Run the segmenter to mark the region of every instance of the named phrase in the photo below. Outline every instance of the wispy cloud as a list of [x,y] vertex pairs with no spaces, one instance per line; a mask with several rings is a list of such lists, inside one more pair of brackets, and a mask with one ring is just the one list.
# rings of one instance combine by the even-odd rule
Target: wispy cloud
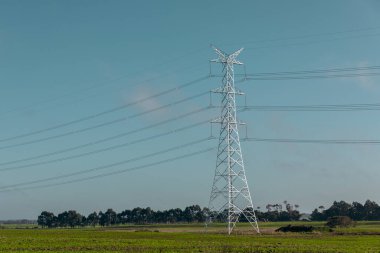
[[[375,87],[375,81],[374,77],[370,76],[361,76],[357,78],[359,86],[365,89],[370,90],[372,91]],[[365,61],[363,61],[358,63],[357,67],[361,68],[362,67],[368,67],[369,65],[369,63]],[[362,74],[364,73],[368,73],[368,71],[360,71],[358,72]]]
[[[131,93],[129,93],[124,96],[124,103],[128,103],[141,100],[142,102],[137,103],[135,108],[136,108],[140,111],[148,111],[156,109],[166,104],[166,103],[162,102],[160,98],[156,97],[150,98],[146,100],[144,99],[150,97],[156,94],[155,88],[139,86]],[[162,108],[150,114],[149,113],[150,117],[159,117],[166,116],[169,112],[170,108]]]

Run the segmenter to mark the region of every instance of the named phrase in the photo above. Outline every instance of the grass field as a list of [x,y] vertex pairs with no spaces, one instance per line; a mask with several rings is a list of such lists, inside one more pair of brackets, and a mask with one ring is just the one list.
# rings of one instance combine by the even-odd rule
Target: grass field
[[[39,229],[15,227],[10,226],[0,229],[0,252],[317,252],[380,252],[380,222],[361,222],[352,228],[339,228],[330,233],[326,230],[310,233],[279,233],[273,231],[278,227],[289,224],[289,221],[284,223],[261,223],[262,233],[260,235],[250,232],[248,224],[239,224],[239,229],[231,236],[226,235],[224,225],[220,224],[213,226],[205,233],[202,224],[176,225],[124,226],[105,228],[59,229]],[[322,223],[312,222],[307,225],[323,227]]]

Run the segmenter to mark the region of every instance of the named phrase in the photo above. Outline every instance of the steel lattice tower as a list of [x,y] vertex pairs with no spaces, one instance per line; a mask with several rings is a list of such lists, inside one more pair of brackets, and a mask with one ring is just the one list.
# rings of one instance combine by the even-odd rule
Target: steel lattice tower
[[259,233],[259,229],[249,189],[244,167],[243,157],[241,149],[238,129],[238,125],[243,123],[238,122],[236,118],[236,107],[235,96],[244,94],[234,88],[234,64],[243,64],[235,58],[242,52],[243,48],[231,54],[227,54],[219,49],[212,47],[219,57],[211,62],[221,63],[223,67],[223,86],[212,91],[221,94],[221,116],[212,123],[220,123],[220,132],[215,174],[209,202],[210,216],[207,222],[212,222],[212,219],[220,219],[228,221],[228,234],[230,234],[239,220],[239,217],[244,216],[247,221],[250,222],[254,229]]

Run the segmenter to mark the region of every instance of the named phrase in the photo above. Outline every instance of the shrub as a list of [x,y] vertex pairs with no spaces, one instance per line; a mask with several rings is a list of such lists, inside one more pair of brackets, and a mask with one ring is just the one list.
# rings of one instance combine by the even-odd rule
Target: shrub
[[353,220],[350,217],[346,216],[332,216],[334,217],[329,217],[327,221],[326,225],[331,228],[338,227],[345,227],[354,226],[355,224]]
[[277,232],[312,232],[314,229],[314,227],[312,226],[299,225],[297,226],[288,225],[288,226],[281,227],[275,230]]

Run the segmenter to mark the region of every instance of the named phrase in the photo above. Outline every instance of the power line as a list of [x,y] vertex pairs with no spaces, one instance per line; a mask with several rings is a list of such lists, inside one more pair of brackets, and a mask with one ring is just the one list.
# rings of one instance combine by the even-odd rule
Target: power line
[[[171,158],[158,161],[147,164],[126,169],[119,170],[100,174],[89,177],[87,177],[60,182],[42,185],[33,186],[27,187],[14,188],[10,189],[0,190],[0,192],[5,192],[22,190],[33,189],[44,188],[62,185],[85,181],[94,179],[99,178],[120,174],[128,172],[142,169],[159,165],[167,163],[174,161],[183,159],[206,153],[216,149],[217,148],[207,148],[202,150]],[[112,167],[116,166],[118,165],[112,165]]]
[[[147,101],[151,99],[159,97],[184,88],[205,80],[209,78],[208,76],[203,76],[205,77],[198,78],[194,80],[178,86],[160,92],[155,94],[124,105],[115,107],[110,109],[84,117],[74,120],[63,123],[57,125],[42,129],[22,134],[6,138],[0,139],[0,142],[3,142],[22,138],[27,137],[57,129],[82,122],[102,116],[108,114],[119,111],[124,109]],[[119,121],[115,121],[116,124]]]
[[[315,112],[324,111],[363,111],[380,110],[380,103],[373,104],[339,104],[317,105],[297,105],[285,106],[281,105],[275,106],[239,106],[239,112],[250,111],[250,110],[261,111],[305,111],[310,112],[317,111]],[[77,158],[94,154],[119,148],[139,143],[157,138],[182,131],[183,131],[206,123],[210,121],[202,121],[188,126],[163,133],[134,141],[112,146],[92,151],[56,159],[40,162],[18,166],[9,167],[0,169],[0,171],[4,171],[13,170],[47,164]],[[47,154],[35,156],[22,159],[15,160],[7,162],[0,163],[0,167],[1,166],[38,159],[43,157],[50,156],[51,152]],[[217,108],[219,106],[213,106],[213,108]],[[54,152],[54,156],[58,153]]]
[[[319,69],[304,70],[296,71],[287,71],[269,72],[247,73],[235,73],[235,76],[244,76],[244,79],[240,81],[251,80],[283,80],[306,79],[334,78],[362,77],[363,76],[379,76],[380,72],[372,72],[375,71],[380,70],[380,65],[372,65],[374,66],[358,67],[335,68]],[[211,73],[210,74],[211,77],[223,77],[220,75],[215,75]],[[362,72],[364,71],[373,71],[371,72]],[[351,71],[353,73],[347,73]],[[325,73],[327,75],[321,75]]]
[[[326,78],[349,77],[372,76],[380,75],[380,73],[358,73],[350,74],[328,75],[324,76],[320,75],[308,76],[283,76],[286,75],[296,75],[314,73],[322,73],[341,72],[380,69],[380,66],[370,66],[366,67],[354,67],[342,68],[322,69],[310,70],[278,72],[267,72],[248,74],[243,74],[246,76],[245,80],[281,80],[304,79]],[[22,134],[6,138],[0,139],[0,142],[3,142],[27,137],[46,132],[64,127],[85,121],[92,119],[111,113],[124,109],[131,106],[136,105],[157,97],[162,96],[175,91],[189,86],[209,78],[209,76],[205,76],[167,90],[158,93],[127,104],[109,109],[99,113],[94,114],[74,120],[46,128]],[[93,129],[104,126],[101,124],[96,126],[83,129],[83,131],[87,131]],[[108,123],[114,124],[124,120],[125,119],[119,119]],[[66,135],[65,134],[54,137],[48,137],[47,140],[54,138],[58,138]],[[73,131],[67,135],[82,132],[82,130],[77,131]]]
[[372,70],[379,70],[380,66],[378,65],[373,65],[375,66],[355,67],[337,68],[317,69],[310,70],[292,71],[271,72],[262,72],[249,74],[245,74],[243,75],[254,76],[263,76],[284,75],[292,75],[307,74],[322,73],[349,72],[355,71]]
[[376,76],[380,76],[380,73],[356,73],[354,74],[346,74],[326,75],[315,75],[295,76],[275,76],[269,77],[271,76],[265,77],[255,77],[249,76],[245,77],[242,81],[249,80],[263,80],[261,81],[268,80],[290,80],[317,79],[338,78],[352,78],[361,77]]
[[353,140],[345,139],[347,140],[341,139],[342,140],[334,139],[285,139],[265,138],[245,138],[241,140],[244,141],[263,142],[284,143],[293,143],[314,144],[364,144],[373,144],[375,145],[380,144],[380,140]]
[[[162,133],[128,142],[123,143],[116,145],[91,151],[73,155],[59,158],[40,162],[33,163],[17,166],[9,167],[0,169],[0,171],[6,171],[15,170],[32,167],[40,165],[44,165],[59,162],[77,158],[83,157],[96,154],[105,152],[132,145],[152,140],[158,138],[187,130],[210,122],[207,120],[176,129]],[[14,161],[8,162],[0,164],[1,165],[10,164],[20,162],[20,160],[16,160]],[[21,159],[22,160],[32,160],[33,158]]]
[[12,144],[0,147],[0,150],[23,146],[42,142],[63,137],[75,134],[86,132],[95,129],[111,125],[125,121],[134,118],[166,108],[200,97],[206,94],[208,94],[208,92],[204,92],[199,94],[179,100],[175,102],[161,106],[139,113],[125,117],[124,117],[110,121],[104,122],[103,123],[84,128],[70,131],[68,132],[50,136],[42,138],[29,141],[22,142],[20,143]]
[[[306,105],[245,105],[237,106],[238,112],[251,111],[251,110],[258,111],[305,111],[310,112],[317,111],[315,112],[324,111],[375,111],[380,110],[380,103],[363,103],[361,104],[328,104]],[[214,108],[220,108],[220,106],[209,105]]]
[[251,110],[260,111],[305,111],[310,112],[317,111],[315,112],[322,111],[365,111],[380,110],[380,103],[376,103],[372,104],[351,104],[319,105],[292,105],[286,106],[282,105],[274,106],[241,106],[239,111],[247,111]]
[[[372,28],[354,29],[349,30],[334,32],[322,33],[316,34],[312,34],[282,38],[268,39],[244,42],[243,44],[247,44],[265,42],[272,42],[286,40],[296,39],[319,36],[340,34],[356,32],[375,30],[379,30],[379,27],[370,27]],[[49,99],[24,108],[19,108],[22,109],[26,109],[32,107],[36,105],[42,104],[60,99],[61,98],[65,97],[82,92],[84,92],[96,88],[103,86],[108,83],[120,80],[130,75],[131,74],[123,75],[116,78],[105,81],[100,83],[101,84],[91,86],[78,91],[72,92],[59,96],[55,98]],[[301,42],[282,45],[275,45],[246,48],[247,49],[255,49],[276,47],[297,45],[318,43],[319,42],[339,40],[344,39],[365,37],[366,36],[379,36],[380,34],[376,33],[377,34],[371,34],[357,35],[345,37],[326,40],[315,41],[309,42]],[[168,63],[174,62],[188,55],[200,52],[206,49],[206,48],[201,48],[192,51],[188,53],[174,58],[169,60],[165,63],[161,63],[158,65],[151,66],[153,67],[165,65]],[[15,109],[4,113],[7,113],[19,110],[19,109]],[[144,72],[144,70],[135,72],[135,74]],[[234,43],[227,43],[230,44],[236,44]]]
[[206,141],[211,140],[208,138],[204,138],[202,139],[183,144],[163,150],[144,155],[114,163],[101,166],[85,170],[75,172],[57,176],[34,180],[26,182],[14,184],[10,185],[0,186],[0,189],[10,188],[27,185],[45,182],[55,180],[57,180],[69,177],[85,174],[95,171],[111,168],[119,165],[123,165],[128,163],[137,161],[153,157],[159,155],[160,155],[173,151],[198,144]]
[[[65,94],[61,95],[38,102],[31,105],[7,111],[1,114],[0,115],[2,115],[14,112],[19,110],[23,110],[35,107],[36,106],[42,104],[44,104],[62,99],[63,98],[71,96],[71,95],[86,92],[90,90],[104,86],[108,84],[116,81],[121,80],[131,75],[130,73],[128,74],[121,75],[118,77],[114,78],[100,82],[89,87],[84,88],[76,91],[69,92]],[[143,73],[145,70],[150,68],[155,69],[155,68],[167,65],[168,63],[175,62],[184,57],[185,57],[190,54],[192,55],[196,53],[198,53],[206,49],[206,47],[202,48],[198,48],[197,50],[193,50],[185,54],[179,56],[173,57],[173,58],[166,61],[163,61],[159,63],[161,64],[156,64],[138,71],[135,71],[132,75]],[[162,76],[166,76],[164,75],[159,75],[158,77],[150,78],[145,81],[149,81],[157,79]]]
[[[20,110],[28,109],[37,105],[43,104],[54,101],[76,94],[88,91],[125,78],[132,74],[126,74],[115,78],[108,80],[103,81],[89,87],[83,88],[83,89],[71,92],[52,98],[24,107],[8,111],[1,115],[5,114]],[[282,38],[266,39],[253,41],[247,41],[242,44],[248,44],[264,42],[273,42],[285,40],[298,39],[306,38],[310,37],[314,37],[339,34],[377,30],[380,28],[378,27],[371,27],[367,28],[353,29],[342,31],[332,32],[312,34],[308,34],[299,36],[288,37]],[[160,64],[156,64],[149,67],[154,69],[170,63],[175,62],[184,57],[188,55],[198,53],[206,49],[208,47],[202,47],[179,56],[173,57],[173,58],[163,62],[160,62]],[[253,48],[246,48],[249,49],[253,49],[271,47],[286,46],[290,46],[289,45],[266,46],[259,47]],[[339,39],[344,39],[349,38],[362,37],[363,35],[354,36],[343,38],[336,38]],[[133,74],[143,73],[147,68],[144,68],[145,69],[137,71]],[[294,45],[305,44],[305,42],[298,43],[289,44]],[[370,34],[365,36],[376,36],[379,34]],[[235,43],[229,43],[226,45],[237,44]],[[307,42],[307,44],[311,42]]]
[[[188,117],[207,110],[212,107],[205,107],[203,108],[197,109],[184,114],[161,121],[141,128],[125,132],[101,139],[64,149],[39,155],[26,158],[3,163],[0,163],[1,166],[6,165],[33,160],[45,157],[48,157],[76,150],[95,145],[106,142],[112,140],[117,139],[136,133],[157,127],[184,118]],[[201,123],[206,123],[205,121]],[[190,124],[189,128],[192,126]],[[193,124],[195,125],[199,123]],[[188,127],[184,127],[184,129],[186,128]],[[171,132],[173,131],[168,131]]]

